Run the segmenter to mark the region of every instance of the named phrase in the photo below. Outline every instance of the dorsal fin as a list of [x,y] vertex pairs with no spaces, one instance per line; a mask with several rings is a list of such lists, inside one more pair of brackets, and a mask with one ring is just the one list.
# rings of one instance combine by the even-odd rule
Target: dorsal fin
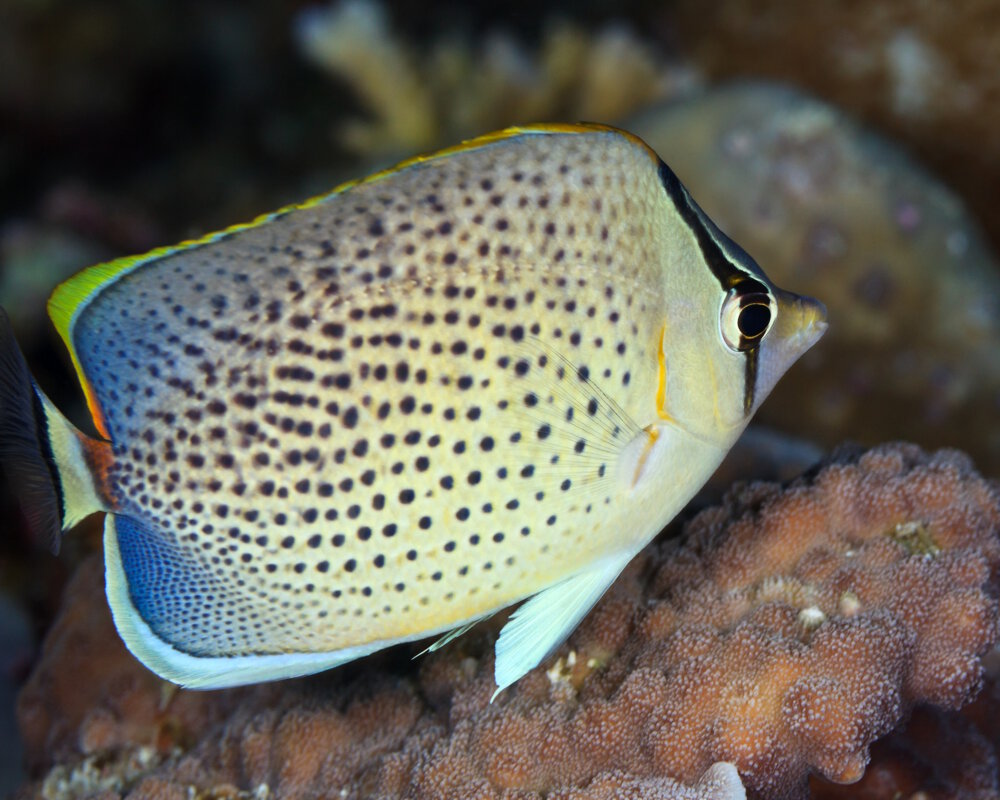
[[380,182],[411,168],[525,136],[564,134],[606,133],[619,135],[631,143],[644,149],[654,164],[659,160],[652,150],[634,135],[609,126],[591,123],[574,124],[541,124],[512,127],[478,137],[439,151],[410,158],[396,165],[363,178],[346,182],[325,193],[259,216],[249,222],[236,224],[222,230],[174,245],[157,248],[145,254],[129,256],[86,268],[58,286],[48,300],[48,312],[69,353],[87,400],[95,425],[106,439],[110,436],[95,391],[82,367],[74,338],[74,327],[82,311],[106,288],[137,269],[167,257],[223,241],[242,232],[255,229],[300,210],[313,208],[357,187]]

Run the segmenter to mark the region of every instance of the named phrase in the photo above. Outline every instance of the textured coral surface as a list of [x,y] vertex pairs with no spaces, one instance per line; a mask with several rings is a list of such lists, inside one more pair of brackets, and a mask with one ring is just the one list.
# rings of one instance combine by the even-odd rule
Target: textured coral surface
[[[861,454],[842,451],[819,470],[788,485],[746,484],[691,521],[682,537],[647,548],[555,657],[489,704],[492,688],[492,646],[499,619],[418,661],[409,660],[417,648],[401,648],[313,678],[234,691],[203,693],[172,690],[141,669],[117,642],[101,596],[99,564],[91,560],[76,578],[39,665],[20,699],[20,718],[36,782],[21,795],[74,796],[87,788],[136,797],[183,797],[186,792],[272,796],[552,798],[740,796],[724,762],[734,763],[751,797],[804,797],[809,775],[845,782],[863,777],[871,743],[901,724],[915,705],[924,704],[903,738],[887,740],[863,782],[868,797],[891,797],[878,787],[933,790],[958,785],[987,793],[1000,791],[996,764],[972,709],[960,720],[952,711],[972,698],[983,682],[982,658],[998,636],[997,575],[1000,562],[1000,490],[976,475],[965,457],[951,450],[929,455],[909,445],[886,445]],[[916,767],[938,730],[955,731],[955,750],[977,766],[957,774]],[[814,792],[832,792],[830,783],[816,782]]]
[[[970,719],[973,711],[957,714],[925,707],[916,711],[904,728],[877,742],[872,749],[872,764],[857,784],[839,785],[813,780],[811,787],[813,800],[880,800],[884,798],[925,798],[965,800],[997,798],[998,757],[992,740]],[[995,700],[989,703],[992,713],[996,716],[997,708]]]

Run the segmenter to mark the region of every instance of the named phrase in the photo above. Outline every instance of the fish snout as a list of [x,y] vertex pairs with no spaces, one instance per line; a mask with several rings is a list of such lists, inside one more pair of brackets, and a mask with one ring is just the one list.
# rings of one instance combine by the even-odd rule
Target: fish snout
[[760,347],[756,384],[754,388],[754,401],[750,410],[751,415],[769,394],[781,376],[822,337],[828,325],[826,307],[820,302],[810,297],[797,295],[777,289],[778,314],[774,324]]
[[776,332],[788,366],[813,346],[824,334],[828,326],[826,306],[821,302],[813,298],[779,290],[777,291],[779,312]]

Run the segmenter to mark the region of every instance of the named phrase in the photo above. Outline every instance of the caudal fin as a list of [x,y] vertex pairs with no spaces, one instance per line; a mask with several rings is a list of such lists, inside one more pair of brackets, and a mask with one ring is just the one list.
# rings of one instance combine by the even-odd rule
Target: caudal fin
[[93,473],[94,455],[106,450],[107,445],[90,439],[78,431],[52,404],[33,381],[24,358],[16,342],[7,314],[0,308],[0,461],[21,501],[32,531],[56,553],[59,547],[61,532],[91,513],[106,509],[106,503],[100,498]]

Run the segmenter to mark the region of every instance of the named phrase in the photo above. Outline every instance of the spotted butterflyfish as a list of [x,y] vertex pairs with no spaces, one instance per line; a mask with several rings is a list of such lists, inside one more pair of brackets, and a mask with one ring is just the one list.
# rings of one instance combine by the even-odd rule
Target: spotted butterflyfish
[[635,135],[600,125],[542,125],[504,130],[425,156],[219,233],[86,269],[56,288],[47,307],[81,382],[98,436],[84,435],[59,412],[33,380],[4,317],[0,334],[0,446],[33,524],[54,547],[63,531],[94,512],[103,512],[106,592],[117,630],[132,653],[155,673],[184,687],[215,688],[313,674],[401,642],[440,636],[441,643],[502,608],[526,599],[501,629],[494,649],[497,692],[515,682],[559,646],[631,560],[705,483],[781,375],[821,336],[827,324],[822,304],[775,288],[756,263],[706,216],[670,169]]

